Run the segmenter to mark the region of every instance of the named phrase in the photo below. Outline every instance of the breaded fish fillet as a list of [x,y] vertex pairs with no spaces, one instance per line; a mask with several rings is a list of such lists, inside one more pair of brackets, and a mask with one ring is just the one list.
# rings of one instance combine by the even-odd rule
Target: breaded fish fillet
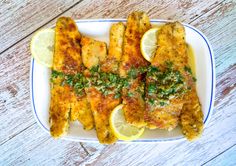
[[[174,70],[179,72],[182,76],[184,83],[189,90],[184,94],[174,98],[170,99],[170,103],[168,105],[160,107],[152,107],[152,103],[150,103],[150,97],[146,90],[146,108],[145,117],[147,121],[150,128],[155,128],[166,129],[170,130],[176,127],[180,119],[181,120],[182,130],[185,136],[189,139],[199,136],[202,131],[203,121],[201,108],[196,91],[195,84],[193,81],[193,76],[184,69],[189,68],[188,61],[187,46],[185,40],[185,30],[182,24],[175,22],[173,23],[168,23],[161,28],[158,33],[157,39],[157,43],[158,47],[154,58],[151,65],[157,67],[162,72],[167,70],[166,66],[166,62],[173,62],[173,66]],[[154,81],[147,73],[146,82],[146,88]]]
[[[165,25],[158,31],[157,42],[158,47],[154,58],[151,65],[159,68],[162,72],[166,70],[166,62],[173,62],[174,69],[182,71],[185,65],[188,65],[187,49],[185,41],[185,32],[184,28],[180,23],[176,22],[177,23],[169,23]],[[149,102],[151,98],[148,93],[146,88],[146,111],[145,118],[148,123],[148,127],[153,129],[155,128],[171,130],[177,126],[179,121],[179,118],[184,102],[181,96],[177,98],[171,99],[169,104],[165,106],[160,107],[156,107],[156,108],[152,106],[153,104]],[[152,84],[156,84],[156,82],[151,79],[148,75],[146,78],[146,87]]]
[[124,38],[125,26],[122,22],[119,22],[112,25],[110,31],[110,42],[109,46],[108,55],[105,62],[102,65],[102,69],[104,72],[108,72],[117,73],[119,72],[118,67],[119,67],[119,63],[123,53],[123,42]]
[[104,63],[107,56],[107,46],[105,42],[97,41],[91,38],[83,36],[81,39],[82,53],[82,58],[84,66],[90,69],[94,66],[98,66],[96,65],[100,64]]
[[[121,77],[128,77],[129,72],[133,69],[137,69],[141,67],[145,67],[148,66],[148,63],[143,57],[140,50],[140,42],[141,38],[146,31],[150,29],[151,25],[148,16],[143,12],[132,12],[128,17],[127,23],[127,27],[125,31],[124,42],[124,51],[119,68],[119,72]],[[144,118],[144,108],[145,108],[143,96],[144,88],[141,75],[137,75],[137,77],[130,80],[128,87],[123,88],[122,95],[123,102],[124,106],[123,108],[126,121],[131,124],[138,127],[142,127],[146,125]]]
[[202,135],[203,129],[203,113],[201,109],[201,107],[197,94],[195,86],[192,86],[192,90],[184,96],[184,100],[186,101],[181,112],[180,121],[180,123],[182,127],[182,131],[185,137],[189,140],[193,140],[197,138]]
[[86,92],[91,105],[91,109],[92,109],[95,122],[96,131],[99,142],[105,144],[111,144],[116,142],[117,140],[116,136],[115,136],[110,127],[109,120],[110,115],[112,110],[120,103],[120,99],[114,99],[114,95],[111,94],[111,95],[104,96],[101,92],[94,87],[91,87],[86,89]]
[[120,76],[125,77],[127,77],[128,72],[129,72],[132,67],[135,68],[144,67],[148,65],[148,63],[143,57],[140,50],[140,41],[144,33],[151,28],[151,23],[150,25],[149,17],[143,12],[132,12],[128,17],[127,22],[124,39],[124,50],[119,69]]
[[[106,144],[110,144],[115,143],[117,139],[110,128],[109,119],[111,111],[120,103],[120,98],[116,99],[114,98],[114,94],[105,95],[94,86],[93,85],[87,88],[86,87],[86,92],[88,100],[90,103],[94,118],[97,136],[99,140],[100,143]],[[84,65],[90,69],[93,67],[104,64],[108,64],[106,62],[107,53],[106,48],[106,44],[103,42],[97,41],[93,39],[87,37],[83,37],[81,41],[82,51],[83,61]],[[118,61],[111,63],[109,67],[109,68],[113,68],[113,66],[117,66]],[[111,43],[115,41],[120,41],[115,38],[111,40]],[[89,78],[90,76],[90,72],[85,72],[85,73]],[[114,50],[110,48],[109,50],[114,53]],[[110,33],[113,34],[113,28]],[[107,72],[111,72],[108,68]],[[118,36],[120,36],[119,33]],[[115,46],[114,49],[116,49]],[[118,44],[117,42],[116,45]]]
[[[85,129],[89,129],[93,128],[93,117],[89,106],[87,100],[86,96],[82,96],[78,97],[70,86],[66,85],[62,86],[61,83],[63,80],[63,78],[59,77],[53,81],[51,88],[50,116],[50,132],[53,137],[59,137],[65,134],[69,126],[70,115],[71,113],[71,120],[79,120],[83,124]],[[70,74],[72,75],[83,71],[83,67],[82,60],[80,53],[80,46],[79,44],[81,36],[74,22],[71,18],[62,17],[57,20],[55,31],[55,49],[53,60],[53,70],[66,74]],[[82,105],[84,107],[78,107]]]

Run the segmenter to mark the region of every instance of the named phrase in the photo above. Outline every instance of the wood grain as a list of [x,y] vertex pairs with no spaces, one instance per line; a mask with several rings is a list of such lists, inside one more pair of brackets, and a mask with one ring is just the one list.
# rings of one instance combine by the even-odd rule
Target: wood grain
[[70,165],[75,164],[79,165],[88,155],[81,146],[80,143],[62,140],[55,140],[49,137],[49,135],[44,133],[41,128],[38,127],[38,124],[35,123],[34,125],[30,126],[27,130],[22,132],[17,138],[13,138],[2,146],[1,145],[0,158],[0,164],[3,165],[43,165]]
[[63,12],[73,6],[79,2],[79,0],[69,0],[65,1],[61,0],[47,0],[43,1],[23,0],[24,1],[16,0],[4,0],[0,2],[0,30],[1,28],[0,35],[0,53],[12,45],[16,43],[29,34],[33,32],[48,22],[57,17]]
[[[134,2],[136,1],[83,1],[79,3],[71,1],[65,4],[60,3],[64,8],[58,12],[54,10],[55,5],[45,2],[38,4],[40,7],[44,6],[41,13],[35,5],[16,2],[10,0],[0,8],[0,18],[5,18],[3,24],[0,20],[0,27],[4,24],[14,21],[13,29],[18,30],[18,35],[14,32],[8,33],[9,38],[4,34],[12,30],[10,26],[4,26],[4,33],[1,30],[0,35],[1,42],[5,38],[5,44],[1,43],[0,49],[5,50],[0,57],[0,132],[0,165],[14,165],[19,164],[30,165],[34,164],[41,165],[103,165],[144,165],[184,164],[189,165],[203,164],[217,156],[235,144],[236,128],[235,122],[236,84],[235,76],[236,72],[236,50],[234,45],[236,38],[236,14],[235,1],[219,1],[211,0],[207,2],[202,0],[193,0],[189,2],[171,0],[154,2],[153,0]],[[217,84],[215,108],[210,122],[204,132],[203,137],[199,140],[192,143],[184,141],[182,142],[159,144],[119,144],[108,146],[92,143],[79,143],[60,140],[55,141],[36,124],[31,110],[29,94],[29,69],[30,61],[29,44],[32,33],[38,28],[50,26],[54,24],[57,16],[61,15],[70,16],[76,19],[85,18],[125,18],[132,10],[143,10],[147,12],[151,18],[174,19],[190,23],[203,31],[209,39],[213,47],[215,55],[217,78]],[[19,16],[11,18],[6,12],[14,13],[15,10],[22,13],[26,13],[21,20]],[[10,37],[12,33],[15,33],[15,37]],[[46,19],[41,16],[47,16]],[[23,9],[19,7],[23,5]]]
[[228,149],[226,149],[226,151],[222,153],[218,156],[214,158],[208,162],[203,165],[209,166],[214,165],[214,166],[229,165],[231,166],[236,165],[236,145],[234,145],[234,146]]

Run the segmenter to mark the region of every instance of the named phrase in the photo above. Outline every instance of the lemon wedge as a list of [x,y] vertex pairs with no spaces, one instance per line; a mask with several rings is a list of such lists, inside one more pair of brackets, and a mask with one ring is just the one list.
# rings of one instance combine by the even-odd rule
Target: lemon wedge
[[140,128],[133,126],[126,122],[123,112],[122,107],[123,109],[123,104],[121,104],[114,108],[110,116],[110,125],[112,130],[117,138],[121,140],[129,141],[138,139],[143,133],[144,132],[144,128]]
[[157,33],[159,28],[153,28],[144,33],[144,35],[142,37],[140,45],[141,49],[141,52],[143,56],[147,61],[151,62],[156,52],[157,46]]
[[52,67],[53,61],[54,48],[54,44],[55,30],[53,29],[44,29],[37,32],[36,33],[32,38],[30,45],[30,47],[31,53],[34,59],[39,63],[47,67]]

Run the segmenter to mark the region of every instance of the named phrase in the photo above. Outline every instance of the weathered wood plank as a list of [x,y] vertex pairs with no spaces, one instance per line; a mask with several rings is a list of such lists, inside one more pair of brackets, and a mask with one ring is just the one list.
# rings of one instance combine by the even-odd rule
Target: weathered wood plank
[[110,1],[98,0],[100,1],[93,0],[88,1],[83,1],[78,5],[73,7],[73,8],[64,14],[70,16],[75,19],[88,18],[126,18],[132,11],[139,10],[144,11],[152,18],[164,19],[184,21],[185,22],[190,22],[196,19],[222,2],[222,0],[211,0],[207,2],[203,0],[193,0],[189,2],[172,0],[166,1],[162,0],[154,1],[155,0],[137,1],[129,0],[125,1],[121,0],[114,1]]
[[236,165],[236,147],[235,144],[232,148],[231,146],[230,149],[228,149],[220,155],[214,158],[208,162],[203,165],[207,166],[213,166],[211,165],[218,166],[223,166],[227,165],[228,166],[232,166]]
[[[1,55],[0,60],[1,61],[0,70],[0,122],[2,122],[0,126],[0,144],[1,144],[10,139],[35,122],[33,118],[32,113],[30,101],[29,86],[30,57],[28,47],[28,43],[22,43],[18,45],[16,50],[8,52],[6,55]],[[28,54],[28,56],[25,55]]]
[[[167,2],[165,1],[156,1],[150,0],[141,2],[129,0],[130,1],[106,1],[102,0],[96,1],[86,1],[81,5],[79,5],[72,10],[67,13],[74,18],[122,18],[126,17],[131,11],[136,10],[142,10],[147,12],[151,16],[167,19],[175,19],[188,22],[188,21],[196,19],[199,16],[203,14],[205,10],[209,10],[218,4],[221,1],[212,0],[207,3],[202,0],[201,1],[195,0],[190,3],[180,1],[171,0]],[[43,25],[57,17],[62,13],[73,5],[78,4],[79,0],[75,1],[74,0],[66,1],[42,1],[44,2],[36,1],[16,1],[2,1],[0,11],[0,26],[1,30],[0,35],[0,39],[2,42],[0,44],[0,52],[1,52],[8,48]],[[177,6],[177,10],[173,9]],[[192,17],[185,17],[190,15]]]
[[17,138],[13,138],[2,146],[0,152],[0,165],[74,165],[79,165],[88,155],[81,146],[80,143],[62,140],[56,140],[52,139],[49,135],[45,133],[39,128],[38,124],[35,123],[25,131],[22,132]]
[[41,1],[25,0],[21,1],[17,0],[4,0],[0,2],[0,27],[1,31],[0,32],[0,53],[26,36],[53,19],[66,10],[80,1],[78,0],[70,0],[66,1],[60,0],[51,0]]
[[234,43],[236,43],[236,27],[235,29],[236,21],[236,1],[227,0],[222,3],[209,12],[205,14],[200,18],[195,21],[191,22],[191,24],[203,31],[210,41],[213,47],[215,58],[217,73],[218,74],[222,72],[230,66],[236,63],[236,47],[233,46]]

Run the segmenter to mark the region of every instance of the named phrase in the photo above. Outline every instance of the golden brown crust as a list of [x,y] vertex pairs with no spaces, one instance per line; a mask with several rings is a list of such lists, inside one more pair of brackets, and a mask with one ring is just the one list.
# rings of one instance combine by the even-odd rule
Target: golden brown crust
[[146,123],[144,119],[145,103],[143,97],[144,84],[142,82],[140,77],[135,79],[130,82],[130,87],[128,88],[123,88],[122,95],[123,103],[124,105],[122,109],[123,109],[125,118],[127,122],[137,127],[142,127],[146,126]]
[[[158,32],[157,37],[157,41],[158,47],[155,55],[151,65],[157,67],[161,70],[165,70],[166,66],[166,62],[173,62],[173,67],[178,70],[183,71],[184,66],[187,65],[188,60],[185,39],[185,34],[184,27],[180,23],[177,22],[173,23],[168,23],[161,27],[161,28]],[[178,124],[180,115],[183,105],[184,101],[183,101],[182,97],[171,99],[169,104],[167,106],[154,108],[151,105],[148,101],[149,97],[150,96],[146,95],[146,111],[145,118],[148,123],[148,127],[153,128],[165,129],[170,130],[174,129]],[[147,76],[146,81],[146,87],[150,84],[151,81]]]
[[83,36],[80,43],[82,47],[82,58],[84,66],[90,69],[94,66],[96,66],[103,63],[105,60],[107,56],[107,46],[105,42],[98,41],[88,37]]
[[158,31],[157,36],[158,42],[157,40],[158,46],[156,53],[152,62],[151,63],[152,66],[156,66],[160,68],[164,66],[167,61],[172,61],[174,64],[175,69],[180,70],[182,71],[184,66],[188,65],[188,61],[187,48],[185,40],[185,30],[183,26],[183,25],[178,22],[173,22],[175,23],[168,23],[166,24]]
[[63,72],[69,74],[74,74],[81,71],[82,63],[81,57],[80,54],[81,49],[79,44],[81,36],[77,28],[75,23],[71,18],[67,17],[62,17],[57,20],[57,22],[55,30],[55,50],[53,60],[53,68],[54,70]]
[[[182,127],[182,131],[187,139],[191,140],[197,137],[202,133],[203,123],[203,116],[200,105],[196,90],[195,84],[191,75],[184,70],[184,67],[189,67],[188,62],[187,46],[185,40],[185,31],[183,25],[177,22],[165,24],[158,32],[157,41],[158,47],[154,58],[151,65],[157,67],[161,70],[165,70],[165,66],[167,61],[172,61],[175,69],[180,71],[187,85],[191,89],[183,96],[170,100],[170,104],[164,107],[152,109],[149,102],[148,103],[146,99],[146,112],[145,117],[147,121],[150,128],[155,128],[166,129],[170,130],[176,127],[179,121]],[[146,86],[148,86],[150,79],[147,76],[146,82]]]
[[[70,88],[68,87],[62,87],[56,84],[52,87],[51,92],[50,111],[50,116],[49,120],[50,126],[50,131],[51,135],[55,138],[65,135],[68,129],[69,125],[70,104]],[[59,79],[55,81],[60,81]],[[67,92],[66,94],[64,93]]]
[[[143,12],[132,12],[128,17],[127,23],[127,27],[125,31],[124,42],[124,51],[119,68],[119,72],[121,77],[127,77],[128,73],[132,68],[136,68],[143,67],[148,65],[148,63],[143,57],[140,50],[140,42],[141,38],[146,31],[150,29],[151,25],[148,16]],[[142,127],[146,125],[144,118],[145,103],[143,97],[144,86],[142,84],[141,76],[136,77],[130,82],[130,86],[123,88],[122,95],[123,102],[124,106],[123,109],[125,118],[127,122],[133,125],[138,127]],[[140,85],[141,92],[138,92],[137,90]]]
[[119,63],[123,53],[123,42],[125,29],[125,25],[121,22],[119,22],[112,25],[110,31],[110,42],[109,46],[108,55],[105,62],[103,63],[101,69],[103,70],[101,71],[107,72],[118,73],[118,69]]
[[91,88],[87,88],[86,91],[88,97],[88,101],[90,101],[91,109],[93,112],[97,136],[99,140],[100,143],[107,144],[111,144],[116,142],[118,140],[117,139],[112,131],[110,127],[109,120],[110,115],[112,110],[120,103],[120,99],[114,99],[114,96],[112,95],[105,96],[99,91],[95,88],[93,87],[89,87]]
[[[86,88],[86,90],[87,98],[90,103],[91,108],[93,115],[94,118],[96,131],[99,142],[105,144],[111,144],[116,142],[117,140],[116,136],[115,136],[110,127],[109,120],[110,115],[112,110],[120,103],[120,99],[116,99],[114,98],[114,94],[111,94],[106,96],[101,92],[91,85],[90,87]],[[106,46],[104,42],[97,41],[86,37],[82,37],[81,43],[82,47],[82,50],[83,62],[87,68],[91,68],[98,65],[107,64],[110,59],[105,58],[107,57]],[[117,71],[111,69],[115,69],[119,62],[119,57],[120,52],[116,52],[117,50],[113,47],[114,42],[111,46],[114,48],[109,48],[109,50],[112,50],[111,54],[109,55],[111,59],[114,55],[116,60],[114,62],[109,64],[109,68],[106,68],[105,72],[115,72]],[[90,74],[87,70],[84,74],[89,78]],[[114,34],[114,29],[116,32],[116,28],[112,28],[110,34]],[[120,51],[121,51],[119,47],[118,49]]]
[[[82,96],[81,95],[79,99],[71,87],[67,86],[62,86],[61,83],[63,78],[56,78],[52,84],[51,89],[50,115],[50,132],[53,137],[59,137],[65,135],[69,127],[69,120],[79,120],[83,124],[85,129],[92,129],[94,124],[92,114],[89,106],[87,100],[86,96]],[[79,72],[82,72],[84,68],[82,63],[82,59],[80,53],[81,49],[79,44],[81,36],[74,22],[71,18],[63,17],[58,19],[55,30],[55,49],[53,61],[53,70],[67,74],[75,74]],[[81,106],[83,106],[81,110]]]
[[128,16],[127,23],[127,27],[125,31],[124,42],[124,51],[119,68],[120,75],[123,77],[126,77],[129,71],[132,67],[136,68],[149,65],[148,64],[148,63],[143,57],[140,50],[140,41],[144,33],[151,28],[151,24],[150,24],[148,16],[143,12],[133,12]]
[[201,135],[203,131],[203,114],[201,108],[201,107],[197,94],[195,87],[192,87],[192,90],[188,93],[185,95],[184,100],[186,101],[181,112],[180,120],[181,120],[182,131],[186,138],[191,141],[201,136]]
[[90,106],[90,104],[87,99],[86,95],[84,95],[79,97],[74,93],[73,93],[70,99],[71,101],[71,115],[70,120],[72,121],[79,120],[79,122],[84,126],[82,127],[86,130],[90,130],[94,128],[94,120],[92,112]]

